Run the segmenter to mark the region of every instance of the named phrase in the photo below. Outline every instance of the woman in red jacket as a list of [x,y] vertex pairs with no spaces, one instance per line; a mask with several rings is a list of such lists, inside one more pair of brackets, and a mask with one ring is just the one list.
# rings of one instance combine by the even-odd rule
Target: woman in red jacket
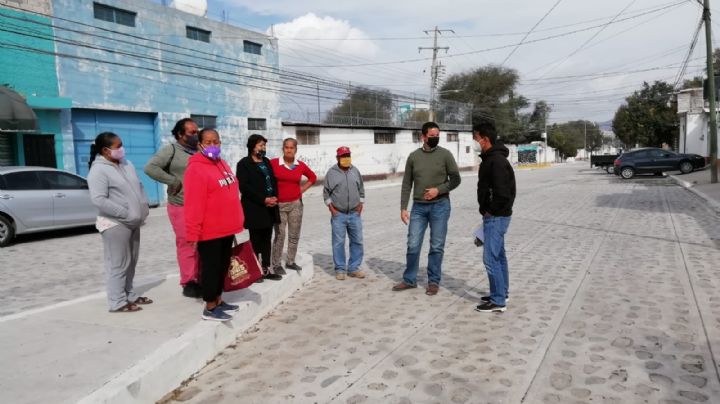
[[190,157],[187,169],[184,175],[186,239],[191,243],[196,243],[200,259],[202,295],[206,305],[201,318],[208,320],[227,321],[233,317],[226,312],[236,312],[239,307],[223,301],[221,296],[225,277],[231,260],[232,246],[235,235],[243,231],[244,213],[240,202],[238,182],[227,163],[220,158],[221,144],[217,130],[205,128],[198,133],[199,152]]
[[[283,142],[283,157],[275,158],[270,161],[278,185],[278,202],[280,217],[280,223],[275,225],[275,236],[272,251],[272,263],[275,273],[285,274],[281,264],[281,258],[286,234],[287,232],[288,246],[286,261],[286,268],[298,271],[302,269],[295,261],[300,236],[303,211],[302,194],[316,182],[317,176],[305,163],[296,159],[297,147],[297,141],[293,138],[286,138]],[[308,180],[301,185],[303,175]]]

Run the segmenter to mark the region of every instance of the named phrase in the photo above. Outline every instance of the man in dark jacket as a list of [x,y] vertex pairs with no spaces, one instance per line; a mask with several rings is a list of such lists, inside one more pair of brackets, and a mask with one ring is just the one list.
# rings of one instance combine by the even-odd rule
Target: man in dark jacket
[[511,220],[512,208],[516,194],[516,186],[513,168],[507,159],[509,152],[507,148],[497,140],[497,133],[494,125],[487,123],[473,126],[473,138],[482,151],[477,192],[479,211],[483,218],[484,245],[483,260],[488,276],[490,291],[490,295],[480,298],[484,302],[475,309],[480,312],[505,312],[508,297],[509,285],[508,265],[504,243],[504,236],[507,231]]

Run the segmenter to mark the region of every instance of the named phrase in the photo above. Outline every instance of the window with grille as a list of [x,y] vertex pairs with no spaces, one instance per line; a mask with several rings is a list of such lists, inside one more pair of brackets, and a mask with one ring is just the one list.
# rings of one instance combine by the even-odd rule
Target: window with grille
[[456,132],[448,132],[447,135],[447,142],[458,142],[459,140],[459,134]]
[[115,23],[131,27],[135,27],[135,18],[137,13],[97,3],[93,3],[94,13],[94,18],[101,20]]
[[259,55],[261,55],[261,51],[262,45],[257,43],[245,40],[244,42],[243,40],[244,48],[244,52]]
[[248,118],[248,130],[266,130],[266,119],[264,118]]
[[320,133],[319,129],[313,128],[297,128],[295,132],[298,144],[307,145],[315,145],[320,144]]
[[190,26],[186,26],[186,34],[187,38],[191,39],[205,42],[209,43],[210,41],[211,32]]
[[216,116],[204,115],[191,115],[190,118],[196,123],[199,128],[216,128],[216,124],[217,118]]
[[417,130],[412,132],[412,139],[413,143],[422,143],[422,138],[421,140],[422,132],[419,130]]
[[396,133],[394,132],[375,132],[374,135],[374,143],[377,144],[394,144],[395,142]]

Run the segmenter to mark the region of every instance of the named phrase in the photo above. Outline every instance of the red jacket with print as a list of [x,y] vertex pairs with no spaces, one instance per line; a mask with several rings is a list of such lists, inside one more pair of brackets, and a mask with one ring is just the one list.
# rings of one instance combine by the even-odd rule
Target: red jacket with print
[[239,196],[239,188],[237,179],[226,162],[221,159],[217,161],[212,160],[197,152],[189,160],[183,182],[185,199],[184,204],[184,210],[186,230],[186,240],[191,241],[202,241],[215,239],[239,233],[243,231],[244,216]]

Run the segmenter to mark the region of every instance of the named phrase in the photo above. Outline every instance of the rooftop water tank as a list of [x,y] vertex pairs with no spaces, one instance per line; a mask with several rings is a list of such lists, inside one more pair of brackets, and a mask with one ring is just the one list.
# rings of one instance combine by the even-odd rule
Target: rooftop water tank
[[188,13],[199,16],[203,16],[203,17],[207,15],[207,0],[174,0],[170,2],[169,6]]

